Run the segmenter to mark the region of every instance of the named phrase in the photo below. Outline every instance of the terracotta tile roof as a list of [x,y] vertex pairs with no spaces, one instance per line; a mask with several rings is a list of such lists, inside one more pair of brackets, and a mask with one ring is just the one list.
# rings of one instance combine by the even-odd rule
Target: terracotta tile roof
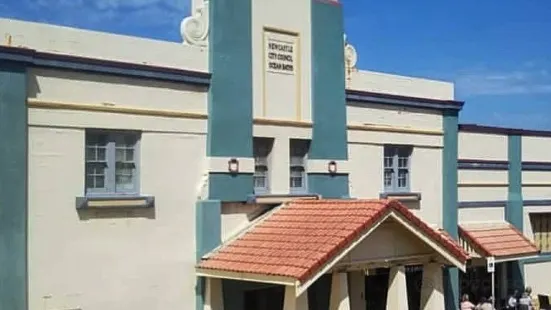
[[479,254],[486,257],[526,256],[537,255],[539,252],[535,244],[527,238],[511,224],[506,222],[500,223],[488,223],[464,224],[460,225],[459,230],[460,236],[476,249]]
[[263,220],[236,239],[225,244],[203,259],[197,267],[201,269],[211,269],[223,271],[247,273],[295,278],[303,283],[322,269],[326,264],[387,214],[393,212],[420,229],[425,235],[435,241],[464,264],[468,258],[462,247],[451,239],[426,224],[398,201],[390,200],[298,200],[287,203],[276,209]]

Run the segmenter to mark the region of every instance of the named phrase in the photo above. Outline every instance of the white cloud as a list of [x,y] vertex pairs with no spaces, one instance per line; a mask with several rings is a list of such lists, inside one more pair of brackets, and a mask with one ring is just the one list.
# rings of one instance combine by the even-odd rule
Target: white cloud
[[[189,15],[191,0],[24,0],[19,3],[35,12],[37,20],[84,28],[94,28],[98,27],[104,29],[108,28],[125,29],[138,29],[167,30],[174,32],[179,31],[179,24],[182,19]],[[19,7],[14,5],[11,10],[17,11]],[[133,35],[140,35],[138,32]]]
[[484,68],[477,68],[460,72],[455,79],[456,85],[458,92],[464,95],[498,95],[521,94],[534,94],[551,93],[551,76],[548,69],[539,67],[531,63],[529,65],[525,65],[520,69],[506,72],[502,71],[494,71]]

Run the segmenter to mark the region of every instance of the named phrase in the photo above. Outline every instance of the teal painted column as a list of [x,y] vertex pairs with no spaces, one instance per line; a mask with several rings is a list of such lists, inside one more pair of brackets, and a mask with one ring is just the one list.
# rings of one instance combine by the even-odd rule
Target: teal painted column
[[[221,242],[221,201],[210,200],[206,201],[200,201],[196,203],[196,257],[198,263],[201,259],[201,257],[219,246]],[[205,283],[204,278],[198,278],[196,285],[196,310],[202,310],[203,308]]]
[[28,281],[27,262],[27,151],[27,83],[26,68],[22,65],[14,63],[0,61],[0,304],[0,308],[14,310],[27,310],[27,285]]
[[[310,150],[308,155],[310,159],[337,160],[348,160],[345,82],[344,40],[343,38],[344,32],[342,5],[331,1],[312,0],[311,7],[312,55],[312,114],[313,124]],[[349,196],[348,183],[348,174],[341,174],[333,175],[322,173],[308,174],[308,183],[309,191],[319,194],[327,198],[340,198]]]
[[508,180],[508,202],[505,209],[505,216],[507,221],[508,221],[521,231],[523,231],[523,207],[522,184],[522,149],[521,136],[517,135],[510,135],[508,138],[508,159],[509,163]]
[[[251,0],[210,0],[209,5],[209,64],[212,75],[208,101],[208,115],[207,156],[232,158],[233,157],[252,157],[253,118],[252,79],[252,61]],[[253,177],[252,173],[232,175],[228,173],[210,173],[209,178],[209,199],[244,201],[253,190]]]
[[[444,111],[443,118],[443,127],[444,133],[443,140],[443,173],[442,177],[443,183],[443,202],[442,206],[443,210],[443,227],[454,239],[458,240],[458,168],[457,164],[458,160],[458,111]],[[459,306],[459,277],[458,268],[446,267],[443,275],[446,310],[456,310]]]
[[[508,135],[508,159],[509,163],[508,180],[508,200],[505,209],[505,219],[513,225],[520,231],[523,232],[523,207],[522,184],[522,137],[518,135]],[[510,277],[511,281],[509,285],[508,289],[524,289],[524,266],[522,261],[509,262],[509,269],[511,273]]]

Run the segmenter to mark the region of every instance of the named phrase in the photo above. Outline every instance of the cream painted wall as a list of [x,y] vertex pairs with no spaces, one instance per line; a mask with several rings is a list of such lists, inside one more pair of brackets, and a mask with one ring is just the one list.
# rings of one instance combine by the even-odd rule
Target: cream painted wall
[[525,200],[538,199],[551,199],[551,172],[545,171],[522,171],[523,197]]
[[[254,0],[252,7],[252,41],[253,63],[253,101],[254,105],[253,112],[255,117],[261,117],[281,119],[304,120],[311,120],[310,96],[311,82],[311,48],[310,1],[304,1],[282,0],[278,1],[264,0]],[[283,77],[278,75],[265,76],[264,62],[264,27],[274,28],[280,30],[297,33],[299,42],[297,46],[299,50],[296,63],[298,67],[295,75]],[[291,36],[287,36],[286,40],[296,40]],[[283,89],[283,85],[289,86]]]
[[349,125],[357,125],[370,124],[407,127],[417,129],[442,130],[443,119],[441,113],[418,109],[388,106],[389,105],[368,104],[348,102],[347,109],[347,120]]
[[462,186],[458,188],[458,200],[461,201],[502,201],[508,199],[508,186],[490,187],[469,186],[467,187]]
[[431,224],[442,227],[442,153],[442,149],[428,148],[414,148],[411,160],[411,192],[418,192],[422,194],[422,199],[420,202],[420,209],[416,209],[412,210],[415,214]]
[[[28,237],[29,265],[29,309],[67,309],[138,310],[186,308],[194,297],[195,238],[189,238],[195,234],[195,218],[196,186],[201,178],[205,151],[205,135],[155,132],[148,131],[148,125],[143,126],[140,155],[141,193],[155,196],[155,209],[111,212],[106,210],[76,212],[75,197],[84,195],[84,148],[85,132],[80,128],[39,127],[31,125],[29,129],[29,233]],[[150,117],[149,123],[163,121]],[[90,113],[87,118],[94,119],[95,115]]]
[[202,113],[207,113],[207,88],[191,86],[180,83],[173,83],[113,76],[97,75],[85,73],[33,68],[29,70],[28,81],[28,97],[42,101],[50,101],[81,104],[95,103],[99,104],[106,103],[124,107]]
[[551,294],[551,284],[549,280],[549,276],[551,273],[551,262],[545,262],[541,263],[524,264],[525,276],[525,280],[526,284],[532,288],[532,295],[537,296],[538,294],[549,295]]
[[418,255],[431,254],[435,251],[415,236],[407,229],[396,223],[388,222],[390,223],[383,223],[368,236],[337,264],[345,264],[367,262],[367,261],[387,259],[391,258]]
[[350,129],[348,132],[348,143],[366,143],[380,145],[388,144],[407,145],[422,147],[432,147],[439,148],[443,147],[443,137],[440,135],[434,135],[420,134],[401,132],[397,132],[377,130],[366,130]]
[[271,207],[264,205],[241,203],[223,203],[221,211],[222,214],[221,219],[221,240],[224,242],[234,237],[244,230],[248,228],[251,224],[255,220]]
[[383,158],[384,154],[383,147],[379,145],[349,143],[348,146],[349,164],[350,168],[349,178],[350,196],[357,198],[378,198],[380,193],[383,191]]
[[505,218],[505,207],[477,207],[475,208],[462,208],[458,209],[458,220],[459,224],[463,224],[473,222],[482,222],[503,221]]
[[481,170],[458,170],[458,183],[461,184],[508,184],[508,171],[503,171]]
[[522,174],[522,180],[523,184],[547,184],[551,185],[551,172],[549,171],[523,171]]
[[458,151],[458,159],[473,159],[496,160],[508,160],[508,137],[505,135],[483,134],[477,133],[459,132]]
[[[441,167],[442,150],[438,148],[429,148],[415,147],[411,157],[411,192],[418,192],[422,194],[422,199],[420,202],[420,208],[411,210],[417,215],[429,223],[441,227],[442,223],[442,213],[441,209],[442,199],[442,165]],[[361,198],[378,198],[379,194],[383,192],[383,159],[384,149],[382,145],[349,143],[349,160],[350,172],[349,176],[350,184],[350,193],[352,197]]]
[[523,161],[544,161],[551,162],[551,137],[534,137],[522,136],[522,155]]
[[454,100],[454,87],[453,83],[405,76],[401,76],[384,73],[359,70],[351,72],[346,88],[350,89],[384,93],[396,95],[442,100]]
[[551,186],[541,187],[531,187],[523,186],[522,192],[524,201],[525,200],[531,200],[546,199],[550,199],[551,197]]
[[201,71],[208,71],[208,50],[186,45],[176,42],[168,42],[79,29],[17,20],[0,18],[0,30],[2,44],[8,45],[8,37],[11,37],[11,45],[35,49],[40,51],[70,55],[151,65]]

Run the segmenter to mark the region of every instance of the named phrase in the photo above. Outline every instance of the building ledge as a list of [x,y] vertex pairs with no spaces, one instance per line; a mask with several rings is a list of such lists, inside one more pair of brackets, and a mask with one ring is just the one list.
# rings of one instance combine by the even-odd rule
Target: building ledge
[[528,264],[536,263],[540,263],[551,262],[551,253],[547,253],[540,253],[539,256],[536,257],[523,260],[523,263]]
[[154,207],[155,198],[152,196],[86,196],[82,197],[76,197],[76,209],[117,209],[140,208],[150,208]]
[[308,199],[313,200],[317,200],[321,199],[321,196],[317,194],[308,194],[264,194],[252,195],[248,197],[247,201],[248,203],[265,204],[280,204],[294,200],[300,199],[303,200]]
[[380,199],[390,199],[397,200],[403,202],[411,202],[420,201],[421,199],[421,193],[411,192],[385,192],[379,194]]

